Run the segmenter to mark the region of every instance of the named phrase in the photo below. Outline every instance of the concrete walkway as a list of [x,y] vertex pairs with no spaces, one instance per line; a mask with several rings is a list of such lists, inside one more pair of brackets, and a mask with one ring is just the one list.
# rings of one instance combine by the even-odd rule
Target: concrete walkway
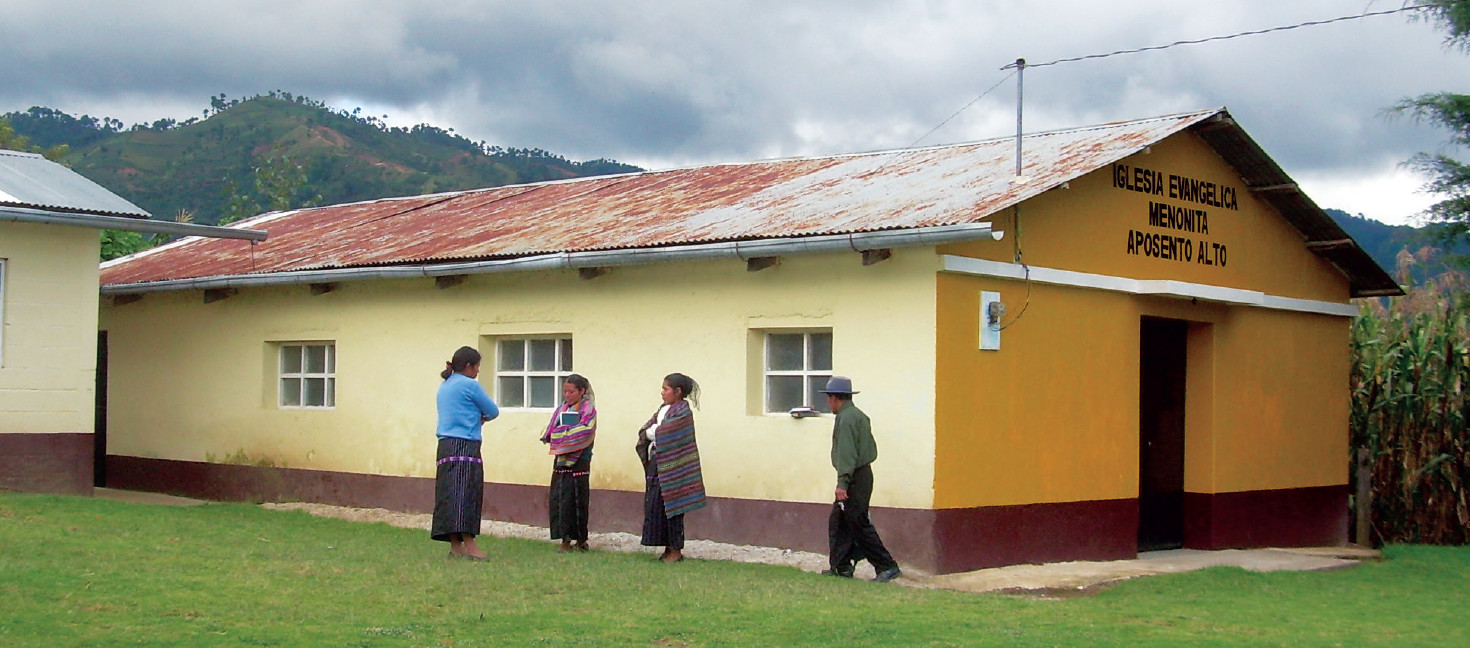
[[[954,574],[932,575],[909,569],[894,583],[907,586],[973,592],[990,592],[1044,598],[1064,598],[1094,594],[1114,583],[1143,576],[1183,572],[1218,566],[1233,566],[1253,571],[1311,571],[1348,568],[1365,561],[1381,559],[1379,551],[1357,547],[1325,547],[1321,548],[1280,548],[1210,551],[1182,549],[1144,553],[1130,560],[1015,565]],[[685,553],[694,558],[785,564],[812,572],[825,568],[826,556],[758,547],[740,547],[693,539]],[[409,528],[428,528],[428,514],[406,514],[377,509],[356,509],[315,504],[265,504],[269,508],[308,510],[314,514],[360,521],[383,522]],[[177,506],[199,505],[205,501],[162,494],[97,488],[93,496],[124,502]],[[483,532],[490,536],[545,539],[545,529],[486,520]],[[596,534],[595,546],[600,550],[617,550],[617,543],[608,538],[628,535],[626,551],[640,550],[631,534]]]
[[190,506],[203,504],[205,501],[157,493],[122,490],[98,487],[93,490],[93,497],[123,502],[175,506]]
[[1086,562],[1081,561],[1032,565],[1016,565],[968,572],[926,577],[929,586],[972,592],[996,592],[1051,597],[1064,597],[1089,594],[1114,583],[1141,576],[1182,572],[1218,566],[1233,566],[1252,571],[1312,571],[1348,568],[1367,560],[1380,559],[1379,551],[1357,547],[1325,547],[1321,548],[1278,548],[1212,551],[1182,549],[1142,553],[1137,559],[1112,561]]

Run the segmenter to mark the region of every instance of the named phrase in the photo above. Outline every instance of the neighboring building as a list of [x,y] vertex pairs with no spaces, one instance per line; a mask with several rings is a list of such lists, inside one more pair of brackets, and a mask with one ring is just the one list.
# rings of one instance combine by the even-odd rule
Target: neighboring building
[[[94,395],[97,342],[99,230],[106,229],[221,235],[222,228],[192,227],[147,221],[148,213],[77,174],[36,154],[0,149],[0,489],[81,494],[91,494],[94,482],[94,415],[98,405]],[[263,239],[264,233],[236,231],[222,235],[246,235]]]
[[486,512],[492,518],[544,525],[550,461],[538,439],[569,370],[591,378],[600,414],[591,523],[596,529],[637,531],[643,480],[633,449],[636,430],[657,406],[660,378],[674,370],[692,375],[704,388],[695,422],[712,506],[689,517],[692,537],[823,551],[834,476],[829,462],[830,416],[795,417],[791,409],[824,405],[815,391],[834,373],[852,377],[879,441],[874,519],[901,562],[943,572],[1029,561],[1128,558],[1143,548],[1341,544],[1346,540],[1349,299],[1400,293],[1398,286],[1269,159],[1223,109],[1025,136],[1024,178],[1014,178],[1013,139],[860,155],[721,165],[376,201],[268,214],[240,224],[271,232],[266,244],[189,239],[103,265],[102,328],[110,340],[109,485],[225,499],[294,499],[422,511],[431,508],[437,375],[456,346],[477,345],[487,357],[481,379],[505,412],[485,428]]

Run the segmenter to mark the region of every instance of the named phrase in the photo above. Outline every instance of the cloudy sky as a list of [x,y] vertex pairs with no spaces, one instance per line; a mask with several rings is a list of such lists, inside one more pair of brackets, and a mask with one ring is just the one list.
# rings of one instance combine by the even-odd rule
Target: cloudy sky
[[[429,123],[496,145],[543,148],[574,159],[611,158],[652,168],[929,145],[1010,136],[1015,128],[1016,83],[1001,67],[1021,56],[1031,64],[1400,8],[1402,0],[1227,0],[1222,2],[1050,0],[637,0],[626,2],[579,0],[218,0],[3,0],[0,11],[0,113],[40,105],[132,123],[197,116],[219,92],[234,98],[280,89],[382,117],[394,125]],[[1396,14],[1120,56],[1031,68],[1024,76],[1026,130],[1045,130],[1224,106],[1321,205],[1402,223],[1433,200],[1400,163],[1419,151],[1443,151],[1444,133],[1430,126],[1383,116],[1383,109],[1406,96],[1441,90],[1469,91],[1470,55],[1446,48],[1435,25]]]

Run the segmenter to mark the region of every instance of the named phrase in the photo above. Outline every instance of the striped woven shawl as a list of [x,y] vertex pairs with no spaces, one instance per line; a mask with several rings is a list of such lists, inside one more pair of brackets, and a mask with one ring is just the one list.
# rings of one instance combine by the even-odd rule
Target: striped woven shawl
[[[671,406],[663,422],[655,431],[657,475],[664,502],[666,516],[670,518],[699,509],[707,505],[695,435],[695,429],[692,411],[687,401],[681,400]],[[651,427],[656,419],[656,414],[645,424],[643,430]]]
[[556,464],[563,467],[575,464],[585,450],[593,446],[596,430],[596,410],[590,400],[584,398],[574,411],[580,414],[577,424],[564,426],[559,424],[561,414],[569,409],[565,404],[559,405],[554,411],[544,436],[549,441],[549,454],[557,456]]

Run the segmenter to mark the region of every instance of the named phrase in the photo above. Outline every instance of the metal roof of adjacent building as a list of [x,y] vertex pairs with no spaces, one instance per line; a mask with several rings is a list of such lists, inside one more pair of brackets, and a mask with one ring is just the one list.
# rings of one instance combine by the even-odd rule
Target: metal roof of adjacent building
[[54,213],[86,214],[146,219],[151,216],[147,212],[66,167],[46,159],[40,154],[0,149],[0,206],[39,210]]
[[1239,170],[1246,186],[1268,188],[1262,195],[1301,231],[1309,246],[1348,276],[1354,296],[1398,293],[1398,285],[1273,163],[1222,108],[1024,136],[1026,183],[1015,183],[1014,138],[885,152],[714,165],[380,200],[271,213],[235,225],[270,232],[264,243],[190,238],[103,265],[102,282],[110,286],[225,276],[521,258],[544,254],[657,248],[724,242],[928,228],[979,222],[996,213],[1124,158],[1185,129],[1197,132]]

